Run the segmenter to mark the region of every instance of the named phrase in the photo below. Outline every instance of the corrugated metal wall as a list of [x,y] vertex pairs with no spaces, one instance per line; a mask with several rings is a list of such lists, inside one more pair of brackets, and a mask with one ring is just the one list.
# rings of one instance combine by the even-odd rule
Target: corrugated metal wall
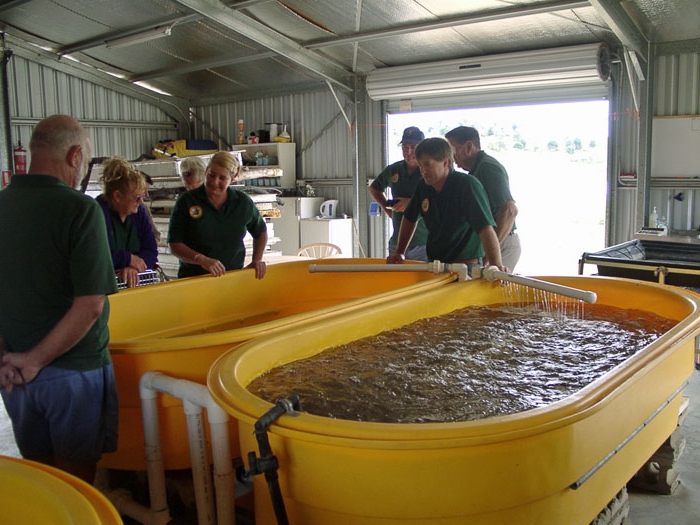
[[[657,77],[654,89],[654,117],[700,116],[700,53],[688,53],[680,55],[661,56],[657,60]],[[694,167],[694,171],[682,182],[678,180],[672,181],[666,180],[662,183],[654,183],[654,177],[661,174],[652,172],[652,185],[650,195],[650,206],[657,206],[659,217],[666,216],[669,227],[680,230],[700,229],[700,165]],[[700,136],[700,131],[693,134]]]
[[[656,72],[653,90],[653,114],[655,118],[662,117],[700,116],[700,53],[689,53],[679,55],[659,56],[656,60]],[[652,169],[650,191],[650,207],[656,206],[660,217],[666,217],[670,227],[679,230],[691,229],[700,227],[700,182],[691,178],[670,181],[657,178]],[[615,152],[620,172],[635,172],[639,145],[638,139],[639,123],[627,77],[625,76],[618,94],[617,112],[613,115],[616,122]],[[613,225],[611,243],[618,243],[631,239],[636,230],[635,219],[637,208],[637,187],[619,185],[616,189],[616,209]],[[683,201],[675,198],[679,193],[683,193]],[[700,177],[699,165],[695,177]]]
[[159,108],[88,81],[82,80],[51,68],[27,60],[16,55],[10,61],[8,75],[12,142],[16,145],[20,139],[25,147],[29,141],[34,125],[43,118],[59,113],[72,115],[82,123],[90,135],[93,142],[93,157],[105,156],[120,155],[128,159],[134,159],[145,153],[150,153],[152,146],[162,139],[177,138],[177,123]]
[[[237,140],[239,119],[243,120],[246,137],[253,131],[268,129],[266,123],[276,122],[287,126],[287,130],[297,147],[297,178],[313,185],[317,196],[339,200],[339,213],[354,217],[358,233],[368,227],[368,211],[360,208],[356,188],[366,188],[366,178],[375,176],[383,167],[384,124],[380,104],[366,99],[364,120],[368,121],[364,130],[355,130],[356,116],[353,101],[341,92],[326,90],[280,96],[276,97],[193,107],[194,120],[193,125],[195,138],[218,140],[221,147],[234,146]],[[374,245],[383,246],[382,231],[380,223],[378,232],[370,225],[369,242],[371,246],[362,246],[357,255],[374,255]],[[355,131],[367,147],[364,164],[356,167]],[[359,170],[359,183],[356,174]]]

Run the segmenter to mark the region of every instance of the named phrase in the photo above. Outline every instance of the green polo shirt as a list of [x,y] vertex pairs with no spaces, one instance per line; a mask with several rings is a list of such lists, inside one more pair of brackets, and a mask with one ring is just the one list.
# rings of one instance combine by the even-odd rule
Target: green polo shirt
[[[70,187],[55,177],[46,175],[14,175],[8,187],[0,192],[0,330],[12,351],[23,352],[32,349],[63,317],[73,304],[74,297],[117,293],[117,288],[106,231],[103,213],[96,201]],[[88,370],[102,367],[112,362],[108,349],[109,334],[107,324],[109,313],[109,303],[106,297],[102,313],[86,334],[75,346],[52,362],[52,366],[77,370]]]
[[[514,201],[510,191],[508,174],[504,166],[494,158],[481,150],[477,155],[474,168],[469,172],[480,181],[483,186],[489,200],[492,215],[496,220],[503,202]],[[514,224],[513,230],[516,229]]]
[[[229,187],[227,191],[228,197],[226,203],[218,211],[207,198],[204,185],[193,190],[183,193],[177,200],[170,219],[168,238],[168,243],[179,242],[204,255],[221,261],[227,271],[243,268],[245,253],[244,238],[247,231],[256,239],[266,230],[266,225],[252,199],[244,193]],[[180,261],[178,277],[187,277],[207,274],[206,270],[200,266]]]
[[495,222],[491,213],[487,196],[481,183],[472,175],[451,171],[448,175],[444,185],[439,193],[421,180],[404,214],[407,219],[414,222],[420,217],[424,219],[428,232],[426,249],[429,260],[438,260],[446,263],[483,257],[485,253],[478,233],[484,227],[490,225],[495,226]]
[[[411,198],[418,184],[422,179],[420,173],[420,169],[416,169],[411,175],[408,172],[406,164],[403,160],[390,165],[383,170],[371,184],[372,188],[376,189],[383,192],[386,188],[391,187],[393,198]],[[408,248],[425,245],[428,237],[428,232],[423,220],[419,220],[416,226],[415,233]],[[392,216],[393,232],[389,244],[393,246],[397,244],[400,226],[404,213],[392,210]]]

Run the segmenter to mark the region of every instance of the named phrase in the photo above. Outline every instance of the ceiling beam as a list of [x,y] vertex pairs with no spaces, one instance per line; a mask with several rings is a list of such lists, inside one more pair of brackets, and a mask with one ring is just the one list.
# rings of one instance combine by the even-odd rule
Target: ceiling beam
[[642,33],[628,14],[625,9],[621,0],[589,0],[592,5],[617,37],[625,47],[636,52],[639,57],[646,62],[648,62],[648,40]]
[[[382,30],[363,32],[345,36],[337,36],[316,40],[303,45],[304,49],[312,50],[344,44],[355,43],[399,35],[433,30],[462,25],[509,19],[515,17],[550,13],[579,8],[590,7],[589,0],[559,0],[525,7],[500,9],[487,14],[452,17],[433,21],[404,25]],[[165,68],[142,73],[129,77],[131,81],[148,80],[174,74],[183,74],[191,72],[236,64],[260,59],[269,58],[275,55],[268,53],[258,53],[247,57],[233,58],[207,62],[197,62],[173,68]],[[229,5],[233,9],[238,9],[242,2]],[[160,20],[159,25],[167,24],[166,20]]]
[[[185,15],[175,15],[165,18],[140,24],[129,28],[106,33],[68,45],[55,48],[54,50],[58,55],[62,56],[104,45],[106,41],[127,36],[136,35],[160,26],[170,26],[190,23],[195,22],[205,17],[202,14],[196,13]],[[242,0],[244,1],[230,2],[227,4],[229,8],[238,10],[244,9],[275,0]],[[25,2],[29,0],[14,0],[14,2]],[[0,12],[4,6],[0,6]]]
[[200,61],[176,67],[169,67],[133,75],[126,76],[127,79],[133,82],[148,80],[161,77],[187,73],[237,64],[260,60],[277,56],[278,55],[270,50],[269,52],[262,52],[238,58],[216,59],[205,61]]
[[273,30],[254,19],[226,6],[215,0],[176,0],[179,4],[183,5],[213,21],[246,37],[334,83],[347,91],[352,91],[354,83],[354,75],[334,62],[306,49],[295,41]]
[[343,36],[337,36],[320,39],[309,42],[304,46],[308,49],[315,49],[344,44],[360,42],[413,33],[473,24],[503,20],[532,15],[545,14],[566,10],[590,7],[590,2],[586,0],[560,0],[521,7],[513,7],[496,10],[486,13],[443,18],[438,20],[397,26],[392,28],[370,31]]

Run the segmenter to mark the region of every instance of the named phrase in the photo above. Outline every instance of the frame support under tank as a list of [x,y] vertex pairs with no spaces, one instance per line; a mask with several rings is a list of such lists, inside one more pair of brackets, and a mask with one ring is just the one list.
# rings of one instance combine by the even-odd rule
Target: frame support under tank
[[577,490],[615,455],[637,435],[664,409],[680,394],[687,384],[687,382],[680,387],[631,433],[601,460],[592,468],[570,486],[571,490]]

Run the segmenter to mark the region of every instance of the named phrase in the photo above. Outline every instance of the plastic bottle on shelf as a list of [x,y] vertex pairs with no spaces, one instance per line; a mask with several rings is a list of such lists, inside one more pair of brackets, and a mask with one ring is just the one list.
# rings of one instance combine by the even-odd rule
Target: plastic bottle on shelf
[[654,206],[652,211],[649,216],[648,221],[648,227],[651,228],[656,228],[658,224],[658,215],[656,206]]
[[661,229],[660,235],[667,235],[668,231],[667,223],[666,218],[665,216],[661,216],[663,217],[658,221],[657,228]]
[[239,119],[238,122],[238,144],[245,144],[244,122],[244,120],[243,119]]

